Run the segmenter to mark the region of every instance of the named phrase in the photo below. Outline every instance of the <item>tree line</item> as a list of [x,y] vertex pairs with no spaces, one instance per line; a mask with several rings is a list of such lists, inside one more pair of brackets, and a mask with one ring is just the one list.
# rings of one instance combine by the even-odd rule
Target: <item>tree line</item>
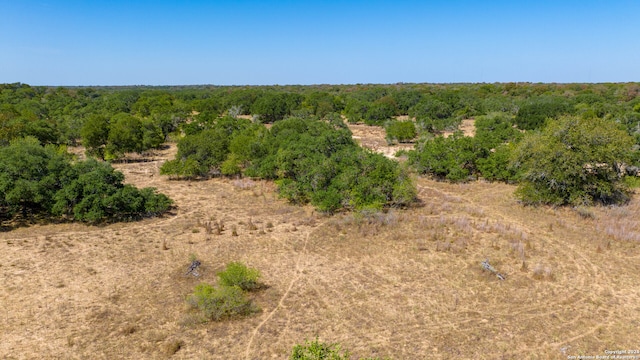
[[[109,161],[120,159],[128,153],[144,153],[168,141],[178,141],[178,157],[162,166],[163,173],[179,178],[205,177],[215,175],[260,177],[277,181],[282,196],[296,203],[310,202],[323,211],[407,205],[416,191],[410,180],[412,171],[455,182],[479,179],[519,183],[518,195],[526,203],[572,204],[619,203],[628,198],[630,180],[622,175],[621,166],[628,169],[638,165],[637,147],[640,142],[640,85],[636,83],[568,84],[503,83],[497,84],[426,84],[282,86],[254,87],[245,86],[149,87],[36,87],[16,83],[0,85],[0,146],[3,150],[26,145],[20,141],[36,142],[44,149],[82,144],[91,158]],[[389,143],[415,141],[416,147],[407,155],[411,169],[357,147],[344,125],[345,121],[385,127]],[[441,135],[446,131],[454,131],[462,119],[474,118],[477,130],[473,138],[458,133],[446,138]],[[0,208],[5,213],[15,213],[19,207],[5,199],[12,190],[7,187]],[[53,205],[24,200],[23,204],[53,212]],[[68,160],[71,167],[77,166],[78,161]],[[269,130],[262,124],[274,124]]]

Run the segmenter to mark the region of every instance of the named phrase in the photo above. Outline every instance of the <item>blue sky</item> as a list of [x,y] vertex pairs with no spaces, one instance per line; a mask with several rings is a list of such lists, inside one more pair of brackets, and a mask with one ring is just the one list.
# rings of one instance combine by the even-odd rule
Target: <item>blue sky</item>
[[0,0],[0,83],[21,82],[33,85],[177,85],[186,84],[251,85],[280,84],[333,84],[423,82],[437,83],[460,82],[623,82],[640,80],[640,1],[560,1],[462,1],[374,1],[162,1],[58,1]]

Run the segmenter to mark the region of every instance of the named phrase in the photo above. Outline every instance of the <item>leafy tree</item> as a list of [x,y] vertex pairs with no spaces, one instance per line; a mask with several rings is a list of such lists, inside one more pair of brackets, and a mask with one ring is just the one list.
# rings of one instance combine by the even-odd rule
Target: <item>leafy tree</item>
[[138,118],[126,113],[119,113],[111,118],[108,138],[108,142],[106,150],[112,155],[119,157],[128,152],[140,152],[144,149],[143,144],[144,130],[143,132],[142,123]]
[[266,123],[271,123],[278,120],[282,120],[285,116],[290,115],[292,111],[300,107],[302,100],[302,96],[298,94],[286,93],[281,93],[267,92],[258,98],[251,106],[251,112],[259,116],[261,122]]
[[505,113],[490,113],[490,114],[478,117],[475,121],[476,132],[475,137],[476,140],[481,147],[487,151],[493,149],[502,144],[510,142],[517,142],[521,139],[523,135],[519,130],[514,127],[513,117]]
[[[228,152],[229,139],[227,133],[220,129],[206,130],[194,135],[189,135],[181,139],[178,143],[178,152],[174,161],[184,164],[180,175],[187,177],[194,177],[205,176],[212,170],[216,168],[226,159]],[[169,170],[174,165],[170,162],[166,162],[161,169],[161,173],[166,174],[170,174]]]
[[611,204],[625,203],[629,198],[629,190],[623,182],[618,170],[620,164],[628,161],[633,152],[633,139],[610,120],[598,118],[594,119],[585,119],[573,116],[566,116],[550,123],[543,131],[528,134],[519,145],[514,155],[513,164],[522,171],[521,181],[516,194],[525,204],[580,205],[589,205],[594,203]]
[[145,150],[157,148],[164,142],[165,136],[162,129],[151,119],[142,120],[140,125],[142,130],[142,143],[140,149]]
[[391,119],[395,115],[397,111],[395,105],[389,102],[383,101],[378,101],[373,103],[368,107],[363,119],[366,125],[383,125],[387,120]]
[[71,219],[93,223],[114,220],[130,220],[148,216],[154,216],[164,212],[173,204],[170,199],[151,188],[139,190],[132,186],[122,184],[124,176],[109,165],[92,159],[71,164],[70,157],[63,148],[58,148],[52,145],[41,146],[35,138],[15,139],[9,146],[0,148],[0,195],[0,211],[6,216],[13,216],[19,213],[23,215],[66,216]]
[[98,114],[92,114],[86,119],[81,131],[82,142],[86,149],[88,155],[96,155],[103,159],[104,159],[104,146],[107,144],[109,135],[109,120],[106,116]]
[[423,95],[420,91],[416,90],[400,90],[395,92],[391,95],[393,98],[398,110],[398,115],[407,115],[410,108],[411,108],[417,104],[423,99]]
[[451,118],[453,111],[452,107],[443,101],[433,98],[427,98],[409,109],[409,116],[415,118],[421,130],[433,133],[440,132],[456,124],[457,122]]
[[59,216],[63,215],[70,216],[75,220],[93,223],[109,220],[128,221],[144,217],[156,216],[168,210],[173,202],[165,195],[156,193],[155,189],[149,188],[139,190],[132,186],[123,184],[124,176],[106,163],[91,159],[73,165],[73,179],[59,191],[54,196],[55,203],[52,209],[52,213]]
[[351,98],[347,100],[344,110],[344,114],[347,118],[350,123],[358,123],[364,119],[371,104],[355,98]]
[[478,158],[476,162],[479,171],[484,179],[491,181],[502,181],[510,183],[518,181],[518,169],[512,166],[511,161],[512,155],[517,145],[513,143],[499,145],[489,153],[489,157]]
[[[172,175],[190,178],[207,176],[211,170],[221,170],[221,166],[227,158],[231,141],[236,134],[243,134],[243,131],[251,126],[251,122],[245,119],[237,119],[230,117],[223,117],[214,121],[210,128],[184,137],[178,143],[178,152],[175,159],[167,162],[161,167],[161,174]],[[239,154],[225,164],[225,175],[237,174],[242,160],[246,160]],[[244,145],[251,146],[251,143],[241,144],[236,143],[236,147],[239,148]],[[247,130],[247,134],[252,133]]]
[[544,126],[546,120],[556,118],[561,115],[570,114],[572,111],[572,106],[566,99],[555,96],[545,96],[541,97],[538,97],[528,100],[521,105],[515,118],[515,122],[520,129],[527,130],[538,129]]
[[226,91],[222,94],[222,98],[220,100],[221,106],[221,110],[225,110],[229,109],[233,106],[238,107],[241,111],[242,115],[250,115],[252,110],[253,104],[260,96],[262,93],[262,91],[256,88],[249,88],[247,89],[241,89]]
[[340,102],[332,95],[327,92],[315,91],[307,94],[302,104],[302,106],[309,109],[313,115],[317,116],[320,118],[324,118],[326,115],[340,110]]
[[381,208],[385,206],[406,206],[415,200],[415,187],[406,169],[381,155],[365,151],[354,142],[349,131],[342,122],[324,121],[289,118],[276,122],[269,131],[263,126],[230,118],[216,120],[210,129],[180,139],[176,159],[166,162],[161,169],[161,173],[186,177],[204,176],[212,169],[219,169],[223,175],[244,175],[276,180],[280,194],[292,202],[302,204],[310,202],[322,211],[332,212],[344,207],[357,209],[366,207]]
[[0,209],[8,215],[13,215],[20,212],[25,216],[29,213],[36,214],[49,212],[53,204],[52,200],[55,194],[59,190],[68,182],[70,168],[69,161],[66,155],[51,144],[45,147],[41,146],[38,139],[32,138],[14,139],[9,146],[0,148],[0,195]]
[[409,152],[409,161],[416,169],[419,173],[431,175],[439,179],[457,182],[468,181],[471,176],[477,174],[477,158],[484,157],[477,143],[473,138],[464,136],[459,131],[446,138],[439,136],[432,139],[426,139],[416,144],[416,149]]

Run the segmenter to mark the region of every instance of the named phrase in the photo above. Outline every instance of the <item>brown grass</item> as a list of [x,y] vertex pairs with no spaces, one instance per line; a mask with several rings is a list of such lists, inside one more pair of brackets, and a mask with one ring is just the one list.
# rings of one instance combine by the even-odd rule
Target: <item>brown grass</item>
[[[513,200],[511,185],[480,183],[457,185],[418,179],[421,207],[366,215],[342,214],[331,217],[318,216],[310,207],[291,206],[276,197],[273,184],[255,180],[250,187],[231,180],[171,181],[157,175],[161,160],[117,165],[129,182],[139,186],[154,186],[174,199],[178,207],[173,214],[140,222],[93,227],[78,224],[36,225],[0,234],[0,359],[42,358],[247,359],[286,359],[293,345],[318,336],[322,340],[340,343],[356,357],[389,356],[395,359],[450,358],[489,359],[564,358],[568,355],[602,355],[605,349],[637,348],[637,329],[640,324],[640,288],[640,199],[635,198],[627,208],[592,208],[593,217],[585,218],[572,209],[524,208]],[[185,298],[199,282],[216,283],[216,275],[229,261],[240,261],[261,271],[267,289],[252,296],[262,312],[248,318],[218,323],[188,322]],[[197,254],[201,264],[198,277],[185,276],[191,254]],[[507,280],[501,281],[479,267],[486,257]],[[176,151],[174,147],[163,151],[160,157],[169,158]],[[215,237],[216,224],[227,226]],[[267,230],[261,234],[248,224]]]

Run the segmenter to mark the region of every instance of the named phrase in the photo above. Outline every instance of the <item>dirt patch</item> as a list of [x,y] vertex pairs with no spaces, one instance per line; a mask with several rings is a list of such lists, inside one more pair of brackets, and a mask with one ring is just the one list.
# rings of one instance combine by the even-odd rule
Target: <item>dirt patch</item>
[[[475,119],[463,119],[458,129],[463,132],[464,136],[470,137],[474,137],[476,132],[475,123]],[[445,137],[451,136],[454,132],[444,132],[443,135]]]
[[389,145],[385,139],[386,135],[384,128],[376,126],[372,126],[361,124],[347,124],[353,135],[353,139],[357,141],[361,146],[382,154],[391,159],[396,159],[396,153],[401,150],[409,150],[413,149],[414,145],[413,143],[408,143]]
[[[362,124],[356,124],[346,123],[353,134],[353,138],[362,146],[382,154],[391,159],[399,159],[394,155],[401,150],[414,150],[415,142],[389,145],[385,139],[386,135],[384,128],[377,126],[370,126]],[[475,119],[466,119],[461,122],[459,128],[465,136],[474,137],[476,132],[475,123]],[[399,116],[397,120],[405,121],[409,120],[409,116]],[[453,132],[444,132],[442,136],[447,137],[453,134]]]

